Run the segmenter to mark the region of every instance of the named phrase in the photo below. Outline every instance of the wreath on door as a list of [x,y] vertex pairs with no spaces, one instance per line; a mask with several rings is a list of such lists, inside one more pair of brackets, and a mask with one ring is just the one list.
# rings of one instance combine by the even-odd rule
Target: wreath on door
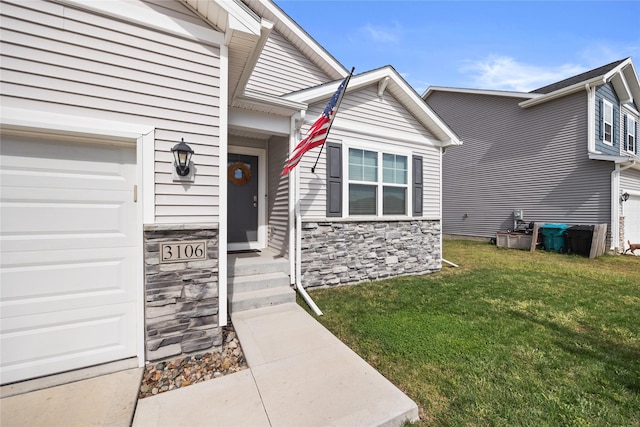
[[251,172],[248,165],[242,162],[233,162],[228,168],[228,180],[234,184],[240,186],[245,185],[251,178]]

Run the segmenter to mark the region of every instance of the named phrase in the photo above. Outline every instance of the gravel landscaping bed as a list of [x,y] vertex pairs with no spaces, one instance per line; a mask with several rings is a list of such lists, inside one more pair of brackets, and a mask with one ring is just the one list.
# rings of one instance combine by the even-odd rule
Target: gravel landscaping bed
[[211,352],[193,355],[147,365],[145,369],[139,393],[139,398],[143,398],[216,378],[246,369],[247,365],[241,346],[232,326],[226,326],[223,331],[223,346],[221,352]]

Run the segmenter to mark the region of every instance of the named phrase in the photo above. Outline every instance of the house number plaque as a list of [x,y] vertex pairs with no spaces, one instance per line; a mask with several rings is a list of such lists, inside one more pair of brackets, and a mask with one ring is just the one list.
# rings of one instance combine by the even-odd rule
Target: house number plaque
[[160,259],[160,263],[167,263],[200,260],[206,260],[206,241],[186,241],[161,243],[160,248],[161,255]]

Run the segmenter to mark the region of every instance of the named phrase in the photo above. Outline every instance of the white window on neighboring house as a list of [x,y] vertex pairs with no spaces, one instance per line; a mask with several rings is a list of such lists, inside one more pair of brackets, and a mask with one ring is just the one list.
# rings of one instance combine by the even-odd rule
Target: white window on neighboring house
[[408,155],[385,153],[355,148],[349,148],[348,155],[348,193],[349,215],[354,216],[367,215],[371,216],[390,215],[408,215],[408,203],[409,187],[408,176],[409,172]]
[[637,138],[637,126],[636,121],[633,117],[627,116],[626,125],[626,148],[628,152],[635,154],[636,150]]
[[613,106],[609,101],[604,100],[603,105],[603,115],[602,119],[603,137],[604,142],[611,144],[613,143],[613,116],[614,112],[613,110]]

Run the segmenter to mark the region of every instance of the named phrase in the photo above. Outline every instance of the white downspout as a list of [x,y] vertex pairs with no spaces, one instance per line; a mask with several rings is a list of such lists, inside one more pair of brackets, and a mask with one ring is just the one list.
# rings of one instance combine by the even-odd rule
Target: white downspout
[[619,240],[620,227],[619,226],[619,208],[620,204],[619,185],[619,177],[621,172],[634,166],[638,162],[634,159],[632,163],[621,168],[618,163],[615,164],[615,168],[611,175],[611,234],[612,240],[610,249],[617,252]]
[[[289,193],[293,195],[293,199],[289,198],[290,207],[293,202],[292,216],[293,221],[289,222],[294,225],[290,229],[290,265],[293,267],[291,271],[291,278],[294,283],[296,289],[304,300],[317,316],[323,316],[322,312],[308,294],[301,283],[301,236],[302,224],[300,210],[300,175],[299,171],[300,165],[290,172],[290,177],[289,184],[293,185],[294,191]],[[289,153],[291,153],[295,147],[295,142],[297,138],[297,132],[294,119],[292,119],[292,134],[290,140],[290,148]]]
[[[288,200],[289,214],[289,230],[288,234],[289,238],[289,260],[290,284],[295,286],[296,280],[296,255],[297,255],[295,250],[296,246],[295,207],[296,202],[295,195],[295,191],[291,191],[292,185],[295,189],[295,181],[291,174],[289,174],[288,185],[289,183],[289,196]],[[296,117],[292,115],[291,121],[288,153],[291,153],[295,147],[295,141],[297,136],[296,123]]]
[[585,84],[585,88],[587,93],[588,103],[588,123],[587,127],[588,131],[588,153],[595,153],[595,90],[591,88],[590,84]]

